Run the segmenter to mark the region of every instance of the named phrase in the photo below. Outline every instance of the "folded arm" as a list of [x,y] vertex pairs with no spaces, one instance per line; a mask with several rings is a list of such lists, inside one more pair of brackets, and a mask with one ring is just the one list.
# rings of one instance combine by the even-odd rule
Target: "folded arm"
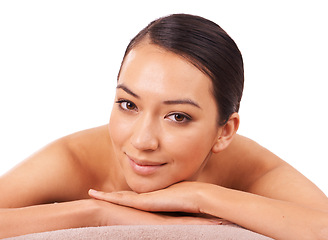
[[[11,237],[25,234],[71,228],[114,225],[153,224],[218,224],[220,220],[193,217],[189,216],[175,217],[162,214],[148,212],[93,199],[88,196],[87,192],[89,188],[98,185],[95,180],[100,174],[90,174],[91,165],[85,165],[89,162],[83,162],[83,156],[92,159],[92,163],[96,161],[98,155],[91,157],[87,154],[90,147],[95,146],[97,151],[100,143],[106,142],[102,137],[105,127],[94,130],[89,130],[79,133],[58,140],[50,144],[33,155],[4,175],[0,177],[0,238]],[[100,155],[104,155],[103,152],[93,151]],[[81,144],[81,139],[86,142]],[[99,168],[98,162],[96,162],[97,167]]]
[[249,193],[225,188],[213,184],[194,182],[183,182],[171,186],[165,189],[149,193],[138,194],[131,192],[106,193],[90,191],[90,195],[98,199],[147,211],[180,211],[196,213],[203,213],[226,219],[248,229],[276,239],[328,239],[328,211],[321,210],[290,202],[278,200]]
[[[248,229],[276,239],[328,239],[328,200],[324,193],[295,169],[265,149],[251,141],[239,137],[226,152],[221,154],[217,174],[232,173],[233,187],[224,187],[217,184],[201,182],[181,182],[164,189],[148,193],[138,194],[131,192],[125,192],[107,193],[90,191],[90,195],[95,198],[148,211],[181,211],[208,214],[228,220]],[[222,168],[231,163],[231,168],[227,170]],[[228,159],[222,164],[222,158]]]
[[88,226],[97,222],[94,215],[95,209],[84,200],[82,201],[78,201],[54,204],[50,204],[38,205],[20,208],[4,208],[0,209],[0,238],[12,237],[31,233],[49,231],[53,230],[64,229]]

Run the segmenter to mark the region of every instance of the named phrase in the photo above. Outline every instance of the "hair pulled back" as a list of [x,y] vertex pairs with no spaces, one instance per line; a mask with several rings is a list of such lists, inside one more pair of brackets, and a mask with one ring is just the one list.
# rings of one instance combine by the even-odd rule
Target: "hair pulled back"
[[236,44],[224,30],[215,23],[202,17],[186,14],[175,14],[160,18],[152,22],[138,33],[131,41],[127,47],[122,63],[129,52],[142,41],[147,39],[149,42],[169,51],[184,57],[204,73],[209,76],[212,81],[213,93],[217,104],[219,116],[218,121],[219,125],[224,125],[228,120],[232,113],[238,112],[242,95],[244,83],[244,73],[242,56]]

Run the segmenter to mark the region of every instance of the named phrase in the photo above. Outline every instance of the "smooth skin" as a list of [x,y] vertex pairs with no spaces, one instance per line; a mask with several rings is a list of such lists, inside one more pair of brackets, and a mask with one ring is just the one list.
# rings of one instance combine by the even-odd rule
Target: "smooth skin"
[[[239,124],[239,117],[237,113],[232,114],[228,122],[223,127],[217,124],[217,108],[211,92],[211,82],[208,77],[185,59],[146,42],[134,48],[124,61],[118,81],[115,103],[109,124],[92,129],[82,131],[62,138],[50,144],[1,177],[0,182],[1,195],[0,202],[0,237],[8,237],[31,233],[76,227],[141,224],[222,224],[222,218],[259,233],[278,239],[328,239],[328,201],[326,196],[312,183],[292,167],[269,151],[248,138],[236,134]],[[184,212],[196,214],[195,216],[177,216],[169,215],[159,212]],[[205,217],[196,215],[205,213]]]

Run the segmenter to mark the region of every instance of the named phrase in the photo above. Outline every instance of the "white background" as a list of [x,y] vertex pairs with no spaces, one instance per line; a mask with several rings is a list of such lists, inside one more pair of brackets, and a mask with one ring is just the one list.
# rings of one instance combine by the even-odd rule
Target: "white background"
[[278,155],[303,173],[328,194],[327,153],[328,115],[327,111],[328,15],[325,1],[233,1],[177,1],[75,1],[67,0],[45,1],[30,1],[0,0],[0,174],[4,173],[19,162],[46,144],[62,136],[73,132],[107,123],[109,119],[118,69],[126,46],[131,38],[149,22],[159,17],[173,13],[189,13],[203,16],[216,22],[227,31],[236,42],[243,54],[245,66],[245,89],[240,112],[241,120],[240,134],[250,137]]

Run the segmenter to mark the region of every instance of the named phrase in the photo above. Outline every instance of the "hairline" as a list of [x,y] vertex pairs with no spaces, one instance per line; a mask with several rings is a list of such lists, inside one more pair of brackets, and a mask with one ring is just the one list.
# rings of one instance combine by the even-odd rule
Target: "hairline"
[[200,71],[209,77],[211,81],[209,92],[214,97],[216,106],[217,108],[217,122],[219,126],[221,126],[225,125],[227,121],[223,123],[221,123],[220,118],[220,107],[217,103],[213,84],[214,80],[212,75],[210,71],[202,64],[200,62],[184,53],[161,45],[153,40],[150,35],[147,31],[144,36],[138,39],[131,45],[129,45],[129,48],[125,53],[119,70],[117,78],[117,82],[118,82],[122,68],[125,62],[125,60],[129,53],[134,49],[143,45],[153,45],[165,51],[176,54],[176,55],[181,57],[194,66]]

